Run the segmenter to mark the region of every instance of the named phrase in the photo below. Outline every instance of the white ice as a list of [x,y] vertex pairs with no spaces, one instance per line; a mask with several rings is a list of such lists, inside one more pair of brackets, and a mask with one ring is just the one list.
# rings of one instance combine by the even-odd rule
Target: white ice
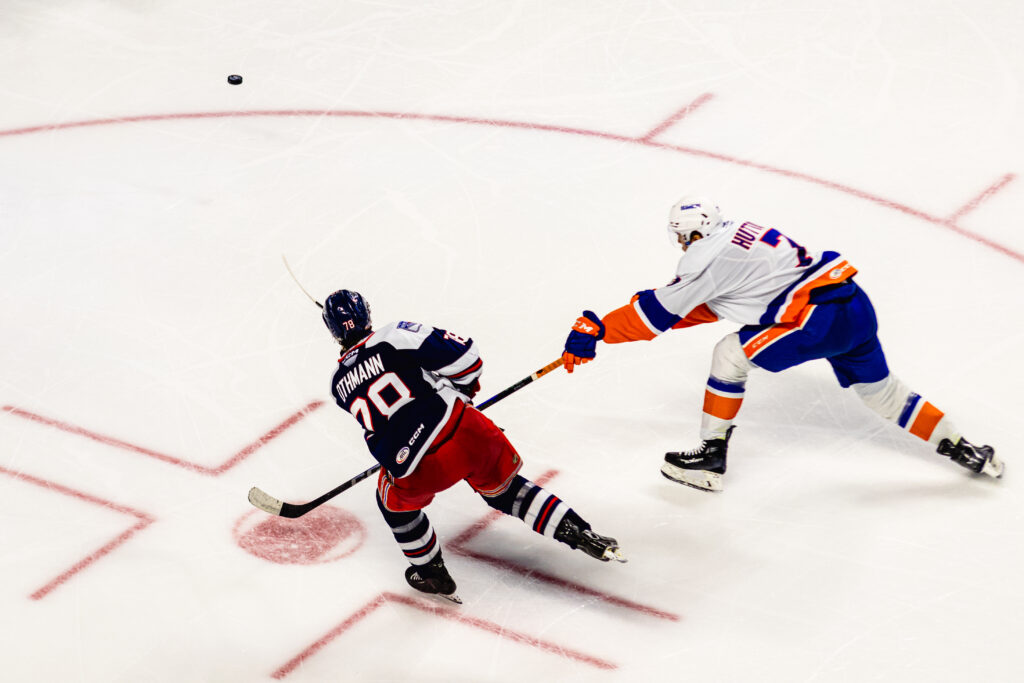
[[[1020,387],[1024,273],[1021,3],[992,0],[637,2],[435,2],[6,0],[0,10],[0,675],[4,681],[459,681],[1024,681],[1024,518]],[[446,555],[465,604],[435,613],[402,580],[403,561],[364,482],[328,504],[365,527],[365,542],[353,554],[318,564],[272,564],[239,547],[235,527],[267,522],[245,502],[250,485],[295,503],[309,500],[372,464],[354,421],[329,401],[336,352],[316,309],[287,276],[282,253],[315,297],[346,286],[366,294],[378,322],[413,319],[474,337],[485,355],[484,397],[557,358],[569,326],[584,307],[602,314],[671,278],[677,256],[663,230],[670,202],[690,190],[715,196],[726,214],[770,224],[815,249],[839,249],[856,267],[880,314],[882,341],[894,372],[953,418],[970,440],[995,445],[1008,467],[1003,481],[976,478],[872,414],[819,363],[750,379],[721,495],[668,483],[657,472],[664,452],[694,445],[711,347],[736,325],[717,323],[643,343],[600,347],[597,360],[573,375],[551,374],[487,411],[525,457],[527,477],[557,471],[548,486],[627,551],[629,564],[603,565],[501,518]],[[490,512],[466,487],[441,494],[428,512],[448,544]],[[663,619],[543,580],[547,575],[674,615]]]

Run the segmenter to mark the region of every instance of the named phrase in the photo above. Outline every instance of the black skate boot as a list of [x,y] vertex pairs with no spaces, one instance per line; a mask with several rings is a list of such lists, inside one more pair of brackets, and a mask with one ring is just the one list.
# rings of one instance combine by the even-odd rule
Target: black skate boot
[[592,531],[589,524],[580,518],[571,508],[561,520],[554,534],[555,539],[583,552],[589,556],[602,561],[607,562],[614,559],[619,562],[627,562],[627,558],[623,554],[616,539],[599,535]]
[[406,569],[405,577],[410,586],[423,593],[433,594],[461,605],[461,599],[455,594],[456,584],[446,568],[442,557],[439,553],[430,563],[423,565],[412,565]]
[[975,446],[962,437],[955,444],[949,439],[942,439],[937,448],[938,453],[948,457],[956,463],[975,473],[985,474],[994,478],[1001,478],[1004,470],[1004,465],[996,456],[993,448],[987,445],[983,446]]
[[721,479],[726,470],[726,458],[728,443],[734,427],[730,426],[724,438],[703,441],[700,447],[686,452],[670,452],[665,454],[661,472],[668,479],[697,489],[709,491],[722,491]]

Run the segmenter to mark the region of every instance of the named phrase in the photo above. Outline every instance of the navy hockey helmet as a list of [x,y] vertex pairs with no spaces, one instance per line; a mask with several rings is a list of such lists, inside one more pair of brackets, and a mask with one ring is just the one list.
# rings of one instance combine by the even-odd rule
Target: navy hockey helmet
[[371,333],[372,329],[371,311],[369,305],[363,297],[357,292],[343,289],[333,293],[325,300],[323,308],[323,320],[333,336],[342,347],[349,348]]

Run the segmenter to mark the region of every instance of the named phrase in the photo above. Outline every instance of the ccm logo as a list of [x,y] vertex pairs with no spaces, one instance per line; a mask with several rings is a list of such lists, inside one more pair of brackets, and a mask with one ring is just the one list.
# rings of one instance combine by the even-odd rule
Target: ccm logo
[[412,446],[418,438],[422,431],[424,430],[425,426],[424,424],[420,424],[408,442],[409,446]]

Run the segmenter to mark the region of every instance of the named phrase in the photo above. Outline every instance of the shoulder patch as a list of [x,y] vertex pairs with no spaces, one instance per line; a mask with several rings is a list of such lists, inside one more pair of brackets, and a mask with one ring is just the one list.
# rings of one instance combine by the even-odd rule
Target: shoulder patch
[[419,332],[421,328],[421,324],[413,322],[402,321],[397,324],[397,328],[408,330],[412,332]]

